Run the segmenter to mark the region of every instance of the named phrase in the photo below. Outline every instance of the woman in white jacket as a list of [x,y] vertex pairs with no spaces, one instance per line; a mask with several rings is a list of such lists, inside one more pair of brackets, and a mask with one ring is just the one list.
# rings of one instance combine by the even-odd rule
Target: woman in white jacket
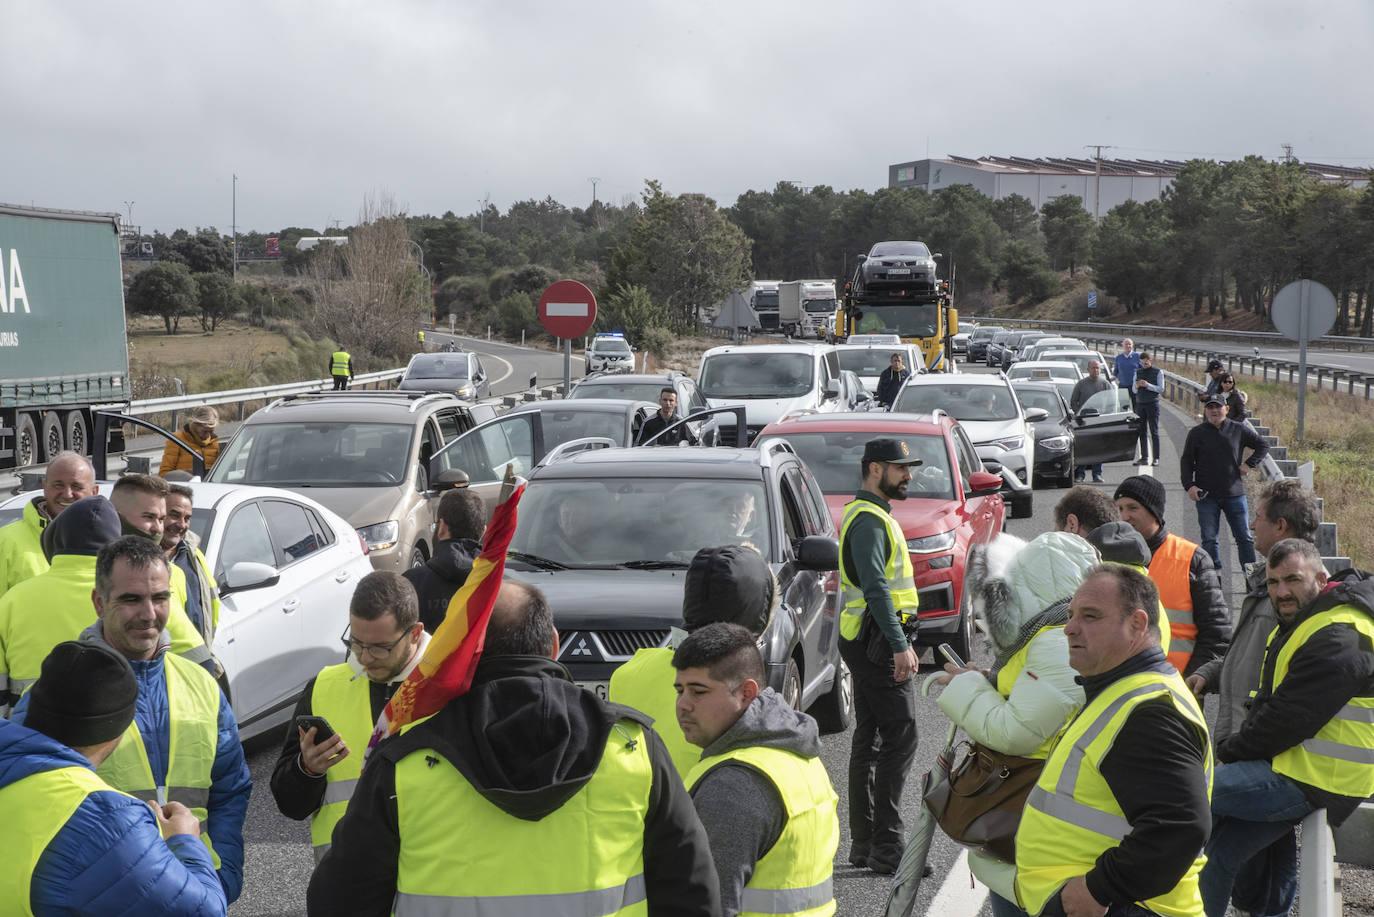
[[[986,625],[996,657],[991,671],[947,666],[947,684],[937,702],[947,716],[977,742],[1001,753],[1046,758],[1051,744],[1066,721],[1084,704],[1084,694],[1069,663],[1067,643],[1064,633],[1068,602],[1088,571],[1100,561],[1094,548],[1078,535],[1052,531],[1027,543],[1006,534],[970,554],[965,586],[975,611]],[[981,851],[970,851],[969,860],[973,874],[991,890],[993,917],[1023,913],[1014,902],[1015,866]]]

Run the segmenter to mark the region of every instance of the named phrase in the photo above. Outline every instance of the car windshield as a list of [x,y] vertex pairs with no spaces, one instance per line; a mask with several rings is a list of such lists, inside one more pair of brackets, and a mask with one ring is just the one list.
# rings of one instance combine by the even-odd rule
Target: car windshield
[[688,564],[699,549],[733,543],[750,543],[766,557],[771,555],[764,490],[760,481],[665,478],[616,478],[609,480],[559,479],[531,481],[522,497],[517,527],[509,551],[545,559],[570,567],[605,567],[637,562]]
[[1046,361],[1071,362],[1086,374],[1089,362],[1097,361],[1101,365],[1105,365],[1103,360],[1097,354],[1089,352],[1074,352],[1048,351],[1040,356]]
[[836,311],[836,301],[833,299],[821,298],[819,299],[809,299],[805,301],[805,311],[812,313],[827,313]]
[[910,305],[881,306],[864,305],[854,325],[860,333],[894,333],[903,338],[934,336],[938,317],[936,304]]
[[469,373],[469,363],[467,355],[433,354],[414,358],[406,373],[406,379],[468,378]]
[[216,514],[214,510],[193,507],[192,517],[190,523],[190,529],[197,537],[201,545],[205,544]]
[[1106,390],[1097,392],[1092,395],[1085,401],[1080,410],[1090,408],[1097,410],[1101,414],[1110,414],[1130,411],[1131,407],[1128,389],[1114,386]]
[[704,396],[710,398],[795,398],[806,394],[814,388],[814,357],[808,353],[779,353],[747,349],[710,356],[702,363],[699,387]]
[[903,413],[930,413],[939,408],[960,421],[979,421],[1008,420],[1018,416],[1017,406],[1011,392],[1004,384],[994,385],[923,384],[906,386],[900,393],[894,410]]
[[1016,393],[1024,408],[1042,408],[1047,412],[1050,420],[1060,420],[1066,415],[1062,406],[1062,402],[1057,392],[1039,388],[1017,387]]
[[779,293],[776,289],[769,291],[757,291],[754,298],[754,304],[755,308],[770,308],[776,310],[779,305]]
[[869,252],[869,257],[908,256],[912,257],[927,258],[931,255],[928,248],[924,243],[907,241],[894,241],[875,244]]
[[947,448],[943,437],[936,434],[896,435],[886,432],[878,433],[871,430],[848,432],[788,433],[785,437],[810,469],[823,492],[827,494],[852,494],[856,486],[856,473],[861,461],[866,443],[876,436],[890,436],[905,443],[911,454],[921,459],[922,465],[912,467],[912,479],[908,487],[908,497],[953,499],[953,487]]
[[208,479],[213,482],[295,487],[326,487],[391,486],[405,480],[414,427],[408,424],[338,422],[263,423],[243,425],[214,466]]
[[838,349],[838,357],[841,368],[855,372],[858,376],[877,376],[888,368],[892,355],[897,354],[902,355],[904,368],[910,369],[907,353],[895,349],[865,348],[863,349]]
[[648,382],[626,382],[609,380],[603,381],[598,380],[582,382],[576,385],[569,396],[570,399],[612,399],[657,402],[661,391],[668,383],[663,380]]
[[571,440],[586,437],[605,437],[620,445],[626,445],[626,428],[625,409],[618,408],[613,410],[541,410],[544,444],[546,450]]
[[595,339],[591,350],[598,355],[628,356],[632,353],[630,345],[622,339],[611,338],[607,339]]
[[969,341],[977,340],[979,341],[992,339],[996,334],[1000,333],[1004,330],[999,327],[980,327],[973,330],[970,336]]

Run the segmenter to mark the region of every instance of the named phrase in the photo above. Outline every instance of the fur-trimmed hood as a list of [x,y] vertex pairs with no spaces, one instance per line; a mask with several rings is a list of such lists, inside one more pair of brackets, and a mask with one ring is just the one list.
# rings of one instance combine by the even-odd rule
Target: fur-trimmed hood
[[1051,531],[1028,542],[1003,533],[985,545],[977,546],[968,556],[965,584],[976,614],[984,623],[997,653],[1014,644],[1023,625],[1051,605],[1072,596],[1088,571],[1100,562],[1096,550],[1078,535]]

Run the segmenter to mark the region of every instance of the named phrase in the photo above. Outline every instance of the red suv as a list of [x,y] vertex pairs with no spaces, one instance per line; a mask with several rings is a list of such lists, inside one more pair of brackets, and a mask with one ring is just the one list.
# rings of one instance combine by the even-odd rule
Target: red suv
[[929,647],[946,641],[965,659],[972,658],[974,624],[971,609],[964,608],[963,593],[965,562],[971,545],[988,542],[1003,529],[1005,507],[999,492],[1003,478],[986,472],[969,437],[959,423],[940,410],[932,414],[857,413],[793,414],[766,426],[758,436],[759,445],[772,436],[786,439],[806,464],[819,484],[836,527],[840,527],[844,506],[852,500],[860,484],[860,461],[867,441],[878,436],[903,440],[914,455],[922,457],[922,465],[913,467],[906,501],[893,501],[892,512],[905,533],[920,599],[916,645]]

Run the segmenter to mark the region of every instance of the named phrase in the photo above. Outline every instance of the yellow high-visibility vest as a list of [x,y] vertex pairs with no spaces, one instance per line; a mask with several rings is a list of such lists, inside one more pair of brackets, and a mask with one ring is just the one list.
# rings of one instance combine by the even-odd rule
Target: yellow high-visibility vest
[[320,808],[311,816],[311,836],[316,862],[322,859],[330,844],[334,827],[343,816],[362,769],[363,755],[375,724],[371,715],[370,682],[366,677],[355,678],[351,667],[346,662],[324,668],[316,678],[311,697],[311,709],[314,714],[324,717],[342,738],[350,750],[350,754],[330,767],[325,773],[326,789]]
[[903,623],[918,612],[919,596],[915,584],[914,573],[904,534],[895,519],[876,504],[866,499],[856,499],[845,506],[839,540],[841,561],[840,566],[843,607],[841,617],[841,634],[845,639],[852,640],[857,638],[866,608],[866,603],[861,585],[850,580],[843,561],[846,537],[852,523],[864,512],[879,518],[887,528],[889,548],[885,571],[894,608]]

